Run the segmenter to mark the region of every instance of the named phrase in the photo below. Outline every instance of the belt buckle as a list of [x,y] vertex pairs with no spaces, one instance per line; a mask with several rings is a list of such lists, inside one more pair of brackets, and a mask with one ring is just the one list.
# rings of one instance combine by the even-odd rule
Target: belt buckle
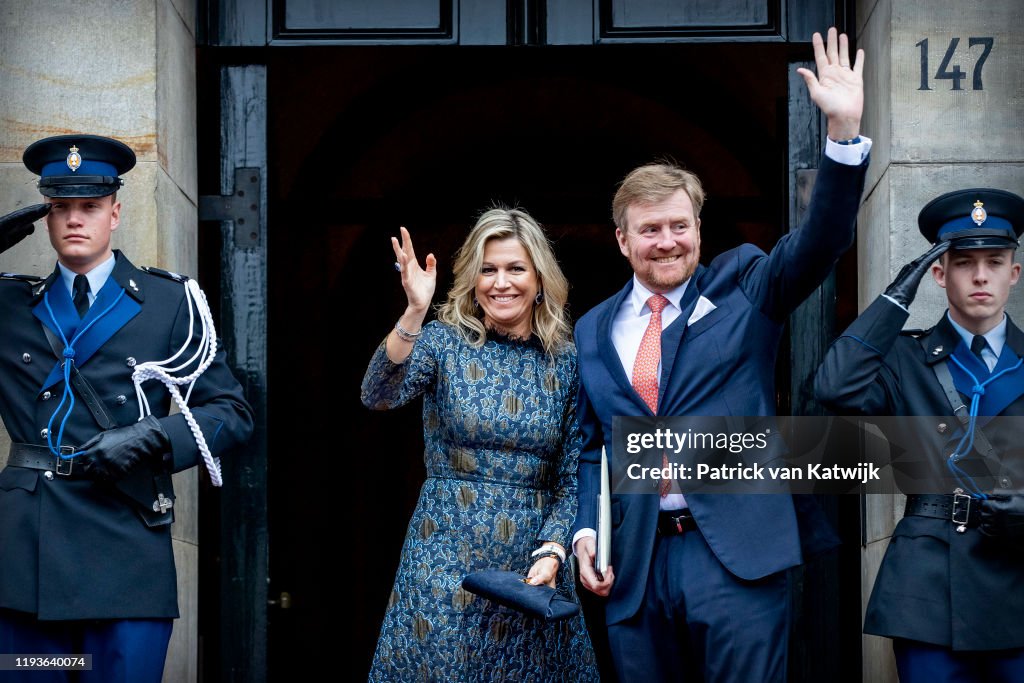
[[[56,458],[55,469],[56,473],[61,476],[69,476],[72,474],[74,458],[64,458],[59,456]],[[75,447],[71,446],[60,446],[60,455],[73,455],[75,452]],[[64,468],[65,462],[67,466],[65,470]]]
[[[968,495],[963,493],[963,489],[957,488],[954,492],[951,519],[953,523],[958,525],[955,530],[959,533],[965,533],[967,524],[969,519],[969,515],[972,498]],[[962,519],[958,519],[959,513],[962,513]]]

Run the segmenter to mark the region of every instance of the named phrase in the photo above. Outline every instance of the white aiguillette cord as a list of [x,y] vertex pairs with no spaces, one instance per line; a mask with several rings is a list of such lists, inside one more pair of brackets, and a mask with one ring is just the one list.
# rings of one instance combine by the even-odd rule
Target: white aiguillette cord
[[[189,328],[185,343],[175,354],[166,360],[142,362],[136,366],[132,376],[139,404],[140,420],[152,413],[141,384],[151,379],[156,379],[164,383],[190,428],[214,486],[222,486],[222,480],[219,459],[213,457],[201,430],[188,406],[188,401],[195,382],[212,363],[216,355],[217,345],[215,327],[205,294],[195,280],[185,279],[184,283],[189,315]],[[202,327],[202,333],[198,348],[192,356],[182,364],[171,367],[187,350],[191,343],[195,324],[195,312],[199,317]],[[185,376],[177,377],[172,375],[190,366],[198,360],[200,364],[193,372]],[[179,386],[189,385],[183,398]]]

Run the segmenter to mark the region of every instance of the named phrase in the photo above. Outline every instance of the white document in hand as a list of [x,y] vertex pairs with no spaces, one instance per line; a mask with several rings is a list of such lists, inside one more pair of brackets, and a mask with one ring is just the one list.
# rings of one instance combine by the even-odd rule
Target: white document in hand
[[603,575],[607,570],[610,562],[611,538],[612,523],[611,518],[611,499],[608,461],[604,447],[602,447],[601,468],[601,490],[598,500],[597,546],[595,568]]

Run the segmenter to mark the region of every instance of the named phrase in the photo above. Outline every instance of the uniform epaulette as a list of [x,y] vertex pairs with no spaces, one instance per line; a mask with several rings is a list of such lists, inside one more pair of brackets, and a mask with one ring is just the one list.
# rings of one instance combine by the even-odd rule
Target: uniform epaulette
[[901,330],[900,335],[904,336],[908,336],[916,339],[921,337],[930,331],[929,330],[917,329],[904,329],[906,330]]
[[189,279],[187,276],[157,268],[155,267],[143,266],[142,270],[151,274],[181,283],[186,283]]
[[36,276],[4,272],[0,272],[0,280],[16,280],[26,282],[34,285],[35,284],[45,279],[44,278]]

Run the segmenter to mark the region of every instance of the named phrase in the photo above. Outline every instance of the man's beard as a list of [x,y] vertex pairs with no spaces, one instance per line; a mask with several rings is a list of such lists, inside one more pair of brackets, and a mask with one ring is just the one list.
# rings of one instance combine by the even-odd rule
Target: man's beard
[[681,272],[671,273],[661,273],[656,265],[651,265],[651,262],[644,262],[648,266],[647,270],[644,274],[644,279],[648,285],[666,291],[673,289],[681,285],[689,279],[695,271],[698,261],[696,257],[690,262],[685,263]]

